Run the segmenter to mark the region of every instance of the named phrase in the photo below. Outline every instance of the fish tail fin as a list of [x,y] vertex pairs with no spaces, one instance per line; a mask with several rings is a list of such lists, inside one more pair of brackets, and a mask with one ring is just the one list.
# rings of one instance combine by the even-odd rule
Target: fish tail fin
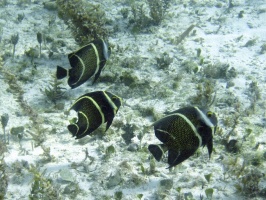
[[66,77],[67,75],[67,70],[59,66],[57,66],[57,68],[56,75],[57,79],[62,79]]
[[167,152],[167,148],[164,144],[160,144],[156,145],[152,144],[148,146],[149,151],[150,151],[157,161],[160,161],[162,158],[165,152],[166,150]]

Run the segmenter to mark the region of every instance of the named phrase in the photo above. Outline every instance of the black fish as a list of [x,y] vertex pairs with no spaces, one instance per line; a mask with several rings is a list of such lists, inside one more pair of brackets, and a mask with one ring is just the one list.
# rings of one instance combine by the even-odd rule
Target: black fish
[[68,125],[68,129],[76,139],[82,138],[90,134],[99,127],[103,123],[107,122],[106,128],[106,132],[112,123],[114,117],[122,103],[122,99],[119,97],[109,92],[105,91],[96,91],[94,92],[88,93],[78,98],[70,108],[74,110],[78,113],[78,120],[76,123]]
[[100,74],[104,67],[106,62],[108,59],[111,53],[111,49],[110,48],[105,41],[101,39],[98,39],[93,41],[87,45],[82,47],[78,50],[74,52],[69,54],[68,57],[71,67],[69,70],[67,70],[59,66],[57,66],[57,70],[56,75],[58,79],[61,79],[69,75],[68,84],[72,89],[79,86],[85,82],[91,77],[95,75],[93,83],[99,78]]
[[197,107],[184,107],[173,112],[169,113],[169,115],[157,121],[153,124],[156,137],[164,144],[157,145],[151,144],[148,148],[153,155],[157,161],[160,161],[166,151],[168,151],[168,163],[170,168],[182,162],[187,159],[194,154],[199,147],[207,145],[208,152],[210,157],[212,152],[213,146],[213,134],[215,133],[217,125],[217,119],[215,113],[205,109],[201,109]]

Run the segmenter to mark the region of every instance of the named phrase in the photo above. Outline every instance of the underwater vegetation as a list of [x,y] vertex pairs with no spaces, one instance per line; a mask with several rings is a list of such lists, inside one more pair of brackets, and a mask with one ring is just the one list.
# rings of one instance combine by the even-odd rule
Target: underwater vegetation
[[3,200],[5,196],[7,190],[8,184],[8,177],[6,169],[7,169],[7,166],[4,160],[4,154],[6,151],[7,150],[5,142],[4,143],[1,139],[0,141],[0,184],[1,182],[0,187],[0,200]]
[[46,96],[48,100],[52,102],[56,105],[57,105],[58,101],[66,97],[65,92],[65,88],[62,87],[63,83],[63,82],[58,80],[54,75],[53,77],[53,81],[51,81],[49,86],[48,87],[44,89],[40,89],[42,93]]
[[132,33],[137,33],[145,31],[147,31],[149,27],[153,25],[156,26],[160,25],[160,24],[164,18],[166,13],[167,13],[167,9],[170,5],[171,0],[147,0],[147,5],[144,3],[139,3],[135,2],[131,3],[131,7],[130,9],[124,8],[120,11],[123,16],[123,18],[127,18],[131,10],[131,14],[129,18],[128,23],[131,28]]
[[5,112],[2,116],[1,114],[1,123],[4,135],[4,143],[9,143],[9,136],[8,134],[8,139],[6,139],[6,130],[5,130],[8,123],[9,117],[10,116],[6,113]]
[[108,34],[108,30],[105,26],[107,21],[104,10],[101,8],[100,4],[95,4],[88,1],[82,0],[57,0],[56,3],[57,3],[58,13],[59,18],[63,20],[68,26],[71,30],[74,38],[80,45],[84,45],[93,40],[99,38],[107,38]]
[[34,175],[33,182],[31,186],[31,191],[29,195],[29,199],[31,200],[40,199],[62,199],[62,197],[60,197],[59,188],[54,187],[54,186],[51,179],[48,179],[44,177],[43,173],[40,172],[35,166],[31,166],[29,169],[29,173],[30,172]]
[[37,40],[39,44],[39,55],[41,58],[42,44],[43,40],[43,36],[42,33],[38,32],[37,35]]
[[23,88],[22,88],[17,76],[16,76],[12,73],[4,68],[1,64],[1,56],[0,58],[0,71],[4,78],[4,81],[8,84],[9,88],[8,87],[9,92],[13,94],[15,99],[19,105],[25,115],[29,117],[32,123],[32,126],[31,126],[33,133],[30,131],[28,131],[31,136],[32,136],[36,146],[39,146],[44,140],[44,134],[45,130],[42,126],[42,119],[38,114],[28,103],[24,98],[24,92]]
[[190,100],[191,104],[196,105],[203,107],[208,107],[212,105],[215,99],[216,95],[215,87],[216,85],[216,81],[211,79],[203,79],[203,81],[198,83],[196,86],[196,95],[190,97]]
[[10,39],[12,46],[13,44],[13,51],[12,56],[14,59],[15,53],[15,49],[19,39],[19,34],[18,33],[11,36],[11,41]]

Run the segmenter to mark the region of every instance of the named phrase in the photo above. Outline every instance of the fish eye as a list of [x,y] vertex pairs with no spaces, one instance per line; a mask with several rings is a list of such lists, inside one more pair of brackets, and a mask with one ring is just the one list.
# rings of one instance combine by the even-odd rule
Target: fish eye
[[208,118],[212,117],[213,113],[214,112],[208,111],[207,113],[207,117],[210,117]]

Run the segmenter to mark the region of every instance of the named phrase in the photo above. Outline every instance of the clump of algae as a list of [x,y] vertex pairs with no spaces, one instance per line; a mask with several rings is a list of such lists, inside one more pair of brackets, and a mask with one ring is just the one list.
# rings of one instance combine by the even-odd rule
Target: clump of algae
[[81,0],[57,0],[58,14],[59,18],[61,18],[68,25],[71,30],[74,37],[77,42],[82,45],[86,44],[92,40],[98,38],[106,38],[108,34],[107,28],[104,26],[107,20],[105,16],[105,12],[101,8],[99,4],[94,4],[87,1]]

